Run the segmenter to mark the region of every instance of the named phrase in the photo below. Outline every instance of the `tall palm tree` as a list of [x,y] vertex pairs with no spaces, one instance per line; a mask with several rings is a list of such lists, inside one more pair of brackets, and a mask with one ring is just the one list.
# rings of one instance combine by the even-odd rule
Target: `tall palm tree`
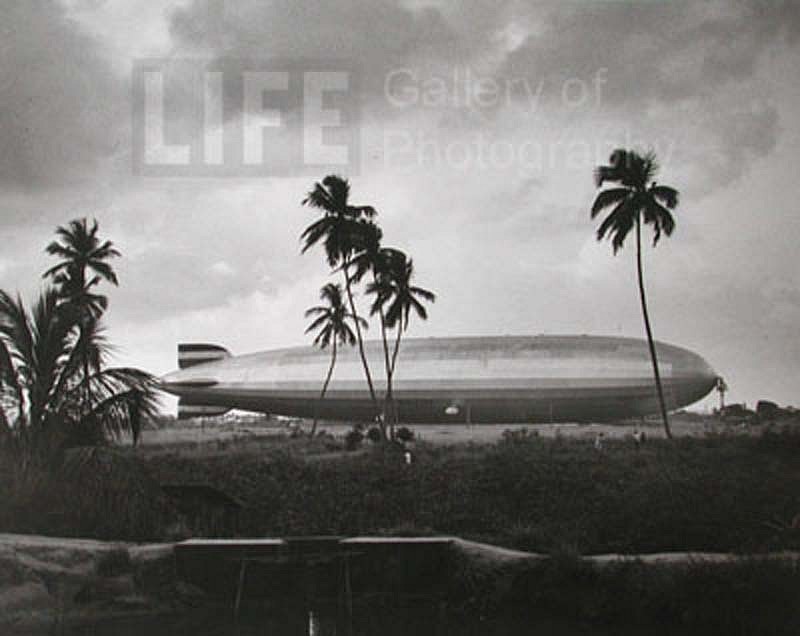
[[[357,341],[356,335],[350,325],[351,322],[366,329],[368,324],[363,318],[357,317],[348,312],[343,299],[341,285],[330,283],[324,286],[320,292],[320,298],[325,304],[310,308],[304,313],[307,318],[314,318],[305,331],[307,333],[317,330],[313,344],[323,349],[331,345],[331,359],[329,367],[319,398],[320,405],[324,399],[337,360],[337,344],[354,346]],[[312,437],[316,432],[318,420],[315,407],[313,424],[311,433]]]
[[648,313],[642,269],[641,228],[642,222],[652,225],[654,231],[653,246],[657,244],[662,234],[671,235],[676,225],[671,212],[678,206],[679,192],[673,188],[658,184],[653,180],[659,168],[655,155],[651,152],[644,155],[629,150],[617,149],[610,156],[609,165],[598,167],[595,172],[596,186],[601,187],[606,181],[620,186],[603,190],[597,195],[591,210],[592,220],[605,209],[612,208],[611,212],[604,218],[597,231],[597,239],[601,242],[606,236],[611,237],[614,255],[622,247],[631,230],[635,229],[638,283],[641,306],[659,401],[666,437],[672,438],[658,365],[657,355]]
[[374,386],[364,348],[363,336],[353,296],[351,269],[353,256],[361,249],[368,235],[380,234],[380,230],[372,220],[378,214],[372,206],[354,206],[349,203],[350,186],[347,180],[335,175],[329,175],[324,178],[322,184],[318,182],[303,201],[303,205],[322,210],[323,216],[307,227],[301,235],[303,253],[318,243],[323,243],[329,265],[342,271],[351,314],[355,318],[356,339],[371,398],[377,414],[378,408]]
[[427,310],[421,301],[434,302],[436,297],[434,293],[421,287],[413,285],[414,269],[413,261],[403,251],[391,249],[385,255],[384,267],[377,272],[376,280],[367,287],[367,292],[376,296],[371,308],[372,313],[383,312],[386,327],[395,330],[395,339],[394,346],[387,370],[387,389],[386,400],[392,424],[396,424],[399,419],[393,396],[393,381],[402,335],[408,329],[412,309],[421,320],[427,320]]
[[[97,294],[92,291],[103,279],[117,286],[118,282],[116,274],[107,261],[120,256],[110,240],[101,241],[98,235],[98,225],[96,219],[89,224],[86,218],[71,220],[66,227],[60,226],[55,230],[59,240],[52,241],[46,248],[46,252],[62,260],[43,274],[43,278],[52,278],[62,302],[72,305],[79,314],[81,333],[94,331],[96,322],[107,308],[107,298],[103,295]],[[84,387],[88,397],[91,357],[83,357]]]
[[[381,236],[379,232],[364,232],[362,239],[361,250],[352,258],[353,272],[351,278],[354,283],[359,283],[367,273],[371,273],[372,285],[377,287],[380,277],[390,276],[393,264],[406,257],[397,249],[380,246]],[[386,424],[390,417],[388,411],[391,404],[391,379],[392,374],[390,349],[388,338],[388,327],[383,305],[380,305],[373,309],[372,314],[378,313],[380,322],[385,374],[387,381],[387,391],[384,397],[383,417],[381,421],[381,429],[384,439],[386,438]]]
[[[64,445],[94,443],[129,432],[137,442],[143,418],[156,413],[155,378],[144,372],[133,368],[101,368],[107,349],[97,321],[87,325],[73,306],[62,303],[58,290],[47,288],[29,312],[20,297],[14,298],[0,289],[0,419],[9,433],[28,450],[43,448],[39,441]],[[82,361],[87,356],[96,360],[95,371],[88,379],[83,376]]]

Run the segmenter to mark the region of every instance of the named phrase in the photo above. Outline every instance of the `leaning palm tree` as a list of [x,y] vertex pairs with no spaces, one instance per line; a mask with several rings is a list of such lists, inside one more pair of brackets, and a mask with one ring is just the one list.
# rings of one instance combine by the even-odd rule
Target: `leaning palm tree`
[[597,239],[601,242],[606,236],[611,237],[614,255],[620,249],[631,230],[635,228],[638,282],[641,306],[666,437],[670,438],[671,434],[658,364],[657,355],[648,313],[642,269],[641,222],[652,225],[654,232],[653,247],[657,244],[662,234],[671,235],[676,224],[670,211],[678,205],[679,192],[673,188],[657,184],[654,179],[659,167],[652,151],[642,156],[633,151],[617,149],[610,156],[609,165],[598,167],[595,172],[596,186],[601,187],[605,182],[616,183],[620,186],[603,190],[597,195],[591,210],[592,219],[604,210],[612,208],[611,212],[604,218],[597,231]]
[[[307,318],[314,318],[305,331],[307,333],[317,330],[313,344],[323,349],[331,346],[331,359],[327,374],[323,384],[319,398],[319,404],[323,402],[336,363],[337,355],[337,344],[354,346],[357,341],[357,337],[350,325],[351,322],[366,329],[368,325],[365,320],[348,312],[343,300],[341,286],[337,284],[329,283],[320,290],[320,298],[325,304],[310,308],[304,313]],[[311,436],[315,436],[318,420],[316,407],[315,409]]]
[[[26,450],[38,450],[55,444],[59,447],[89,443],[94,444],[129,432],[137,442],[144,418],[156,413],[156,380],[151,375],[134,368],[101,368],[108,349],[97,321],[86,324],[74,306],[62,303],[57,289],[47,288],[29,311],[19,297],[14,298],[0,289],[0,419],[6,432]],[[84,378],[83,360],[91,358],[94,371],[88,378]]]
[[394,346],[387,371],[386,409],[389,413],[392,426],[398,422],[398,415],[393,394],[393,382],[402,335],[408,330],[412,309],[421,320],[427,320],[427,310],[421,301],[434,302],[436,297],[434,293],[421,287],[413,285],[414,269],[413,260],[409,258],[400,250],[391,250],[385,255],[384,268],[378,271],[376,280],[368,285],[367,292],[376,296],[371,308],[372,314],[382,312],[387,328],[395,330]]
[[301,236],[303,253],[318,243],[323,242],[329,266],[342,270],[346,293],[351,313],[355,320],[356,339],[372,402],[377,413],[377,400],[368,362],[365,353],[363,336],[354,300],[351,269],[353,256],[360,250],[366,240],[365,236],[381,232],[372,220],[377,214],[372,206],[354,206],[349,203],[350,186],[347,180],[335,175],[325,176],[322,183],[317,183],[301,204],[324,211],[323,216],[306,228]]

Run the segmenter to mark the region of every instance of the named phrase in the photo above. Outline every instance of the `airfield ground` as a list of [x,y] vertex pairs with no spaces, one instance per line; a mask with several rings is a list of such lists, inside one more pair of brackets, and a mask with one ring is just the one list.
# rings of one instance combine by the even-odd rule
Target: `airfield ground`
[[[245,415],[240,417],[223,417],[181,421],[164,419],[161,426],[146,429],[139,444],[143,453],[150,454],[179,450],[197,454],[212,452],[217,448],[244,450],[249,447],[255,450],[262,446],[271,446],[276,439],[290,434],[292,430],[309,431],[312,425],[310,421],[281,419],[269,420],[262,417]],[[494,443],[501,440],[505,431],[526,431],[545,438],[560,437],[579,440],[594,440],[600,433],[606,441],[629,439],[637,426],[645,432],[647,438],[656,439],[665,437],[663,428],[659,420],[649,419],[642,428],[639,422],[629,421],[611,424],[512,424],[478,425],[447,424],[409,425],[418,440],[435,445],[448,445],[468,443]],[[675,437],[703,437],[716,434],[733,435],[757,435],[762,433],[765,427],[754,427],[722,422],[715,417],[691,413],[673,415],[670,424]],[[343,436],[353,427],[349,424],[336,422],[320,422],[318,428],[335,436]]]

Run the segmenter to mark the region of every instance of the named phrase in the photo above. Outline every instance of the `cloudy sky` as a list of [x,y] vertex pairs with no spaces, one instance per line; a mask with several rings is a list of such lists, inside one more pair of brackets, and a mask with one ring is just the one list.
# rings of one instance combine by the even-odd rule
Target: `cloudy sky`
[[[177,341],[208,341],[242,352],[306,342],[303,313],[329,278],[320,253],[300,255],[298,235],[315,216],[299,203],[319,174],[296,153],[304,138],[331,113],[298,117],[297,89],[305,71],[346,69],[348,87],[323,99],[323,109],[341,111],[340,124],[321,133],[325,145],[359,140],[338,172],[351,178],[354,202],[377,206],[387,242],[412,254],[420,283],[439,293],[428,323],[413,325],[413,335],[578,333],[640,336],[643,332],[638,302],[633,244],[613,258],[609,244],[597,244],[588,211],[595,193],[591,169],[618,146],[656,150],[661,161],[659,180],[681,190],[675,235],[645,253],[645,270],[656,337],[698,351],[728,380],[731,399],[800,404],[800,225],[797,159],[800,154],[800,5],[792,0],[659,1],[365,0],[3,0],[0,15],[0,287],[34,297],[49,259],[42,252],[57,224],[92,215],[125,256],[116,263],[121,285],[112,290],[108,326],[119,360],[161,374],[174,368]],[[283,70],[291,75],[289,93],[265,92],[261,106],[282,109],[282,130],[265,130],[263,154],[281,170],[205,172],[194,162],[182,176],[137,168],[136,136],[153,132],[152,118],[141,124],[141,86],[133,80],[143,62],[164,70],[164,117],[158,140],[195,149],[214,128],[202,126],[202,113],[211,111],[185,68],[221,69],[225,88],[240,70]],[[227,91],[219,133],[244,126],[251,113],[240,95]]]

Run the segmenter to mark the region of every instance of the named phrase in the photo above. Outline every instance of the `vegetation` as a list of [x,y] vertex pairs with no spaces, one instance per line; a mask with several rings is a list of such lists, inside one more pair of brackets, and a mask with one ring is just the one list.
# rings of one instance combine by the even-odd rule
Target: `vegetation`
[[[384,250],[378,254],[389,254],[373,261],[373,281],[367,288],[367,292],[376,296],[371,309],[372,314],[378,313],[381,321],[386,368],[387,388],[385,399],[387,417],[393,428],[398,422],[398,411],[396,407],[393,392],[393,382],[402,335],[408,328],[412,309],[421,320],[427,320],[427,311],[421,301],[435,302],[435,293],[412,284],[414,273],[413,261],[399,250]],[[387,329],[395,329],[394,346],[390,357],[387,339]]]
[[[325,534],[357,535],[394,532],[397,528],[455,535],[524,550],[549,553],[639,553],[686,550],[752,552],[800,548],[800,468],[796,460],[800,444],[798,433],[771,433],[760,438],[712,436],[702,439],[650,440],[639,448],[630,441],[608,441],[600,452],[587,440],[510,436],[496,444],[437,446],[415,442],[413,465],[407,466],[394,445],[371,446],[358,453],[343,453],[318,434],[310,454],[306,440],[277,439],[244,453],[230,446],[225,453],[192,457],[169,452],[143,458],[142,469],[154,483],[211,483],[244,505],[237,528],[243,536],[287,536]],[[101,509],[94,518],[105,519],[102,538],[151,540],[160,537],[155,522],[165,514],[160,504],[148,513],[145,496],[140,498],[140,519],[152,519],[151,536],[131,536],[131,525]],[[45,509],[39,501],[32,505],[27,528],[51,532]],[[109,500],[95,493],[85,505],[103,508]],[[81,531],[95,537],[98,530],[82,522]],[[234,534],[234,530],[222,528],[219,536]],[[3,529],[13,530],[14,515]],[[80,519],[93,517],[84,509]]]
[[[56,231],[64,242],[52,242],[47,251],[64,259],[44,275],[53,279],[55,287],[45,287],[30,311],[19,297],[0,290],[0,440],[11,458],[27,464],[31,459],[48,460],[53,453],[75,445],[99,444],[126,432],[137,439],[144,419],[155,411],[155,382],[153,377],[139,369],[105,366],[109,345],[104,337],[101,318],[107,306],[107,299],[93,290],[102,278],[117,284],[116,276],[105,260],[118,254],[110,242],[98,240],[96,221],[90,228],[84,218]],[[87,280],[88,272],[98,273]]]
[[[380,421],[382,434],[386,438],[386,423],[391,423],[393,434],[398,415],[393,396],[393,381],[402,334],[407,330],[412,309],[422,319],[427,319],[427,313],[421,301],[434,302],[435,294],[411,283],[414,273],[413,261],[401,250],[381,246],[382,232],[375,220],[377,213],[372,206],[353,206],[349,204],[350,184],[339,176],[329,175],[308,194],[302,204],[323,210],[324,215],[305,229],[301,236],[303,253],[320,242],[324,244],[327,260],[333,270],[342,272],[351,315],[356,328],[356,340],[375,412]],[[372,278],[365,291],[375,296],[370,315],[379,315],[386,381],[383,409],[379,408],[372,376],[364,348],[363,333],[367,325],[358,315],[354,299],[354,287],[360,283],[368,273]],[[395,329],[394,346],[390,353],[388,330]],[[324,386],[329,382],[330,372]]]
[[499,600],[506,617],[510,613],[524,620],[541,619],[543,615],[601,628],[601,633],[619,633],[614,628],[624,628],[623,633],[672,634],[702,634],[793,635],[800,627],[800,597],[799,574],[795,564],[765,559],[755,559],[734,563],[709,563],[699,560],[686,564],[646,564],[638,561],[618,562],[600,567],[568,555],[561,555],[556,558],[534,564],[515,578],[511,593]]
[[328,263],[333,270],[337,268],[342,272],[351,313],[355,320],[356,336],[360,355],[368,387],[377,414],[377,399],[368,362],[365,354],[362,331],[354,300],[351,267],[354,256],[363,244],[365,235],[378,231],[372,220],[378,213],[370,206],[354,206],[349,203],[350,186],[346,180],[334,175],[329,175],[320,183],[316,183],[314,187],[303,201],[303,205],[323,210],[323,216],[305,229],[301,236],[303,253],[318,243],[323,242]]
[[[343,300],[341,286],[330,283],[321,288],[320,299],[326,304],[313,307],[307,310],[305,316],[315,318],[305,331],[307,333],[318,330],[313,344],[323,349],[331,346],[331,362],[319,398],[320,404],[324,399],[336,362],[338,344],[355,346],[357,339],[349,323],[360,323],[364,329],[367,324],[365,320],[348,312]],[[316,434],[318,420],[315,409],[311,436]]]
[[658,365],[657,357],[647,308],[642,266],[641,245],[641,222],[654,226],[654,247],[663,233],[670,236],[676,225],[670,211],[675,209],[678,203],[678,191],[672,188],[658,184],[653,180],[659,168],[655,156],[652,152],[642,156],[633,151],[618,149],[613,152],[609,161],[610,165],[598,167],[595,173],[596,183],[599,188],[607,181],[620,186],[601,191],[597,196],[591,210],[591,218],[595,218],[602,211],[613,206],[612,210],[603,220],[597,231],[597,240],[603,240],[607,235],[611,238],[614,254],[620,249],[631,230],[635,228],[638,282],[641,306],[665,431],[667,438],[671,435]]

